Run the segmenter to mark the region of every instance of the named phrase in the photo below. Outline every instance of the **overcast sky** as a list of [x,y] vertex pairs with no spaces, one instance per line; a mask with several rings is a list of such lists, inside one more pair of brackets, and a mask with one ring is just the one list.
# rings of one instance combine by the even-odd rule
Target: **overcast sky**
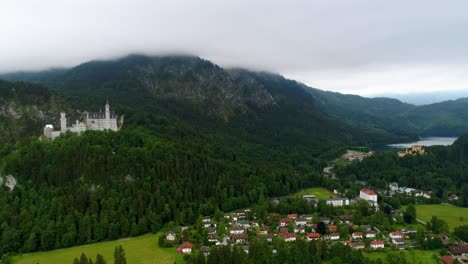
[[146,1],[130,0],[16,0],[0,2],[0,72],[43,69],[55,66],[71,66],[93,59],[102,59],[134,53],[158,54],[180,52],[189,53],[203,57],[223,66],[239,66],[253,69],[274,71],[320,89],[365,95],[392,93],[410,93],[451,90],[468,90],[468,1],[434,0],[349,1],[319,0],[291,1],[215,0],[211,1],[195,0]]

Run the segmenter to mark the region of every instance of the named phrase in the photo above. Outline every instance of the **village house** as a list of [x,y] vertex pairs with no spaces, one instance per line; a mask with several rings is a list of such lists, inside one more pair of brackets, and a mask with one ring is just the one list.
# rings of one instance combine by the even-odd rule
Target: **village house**
[[248,235],[246,234],[233,234],[230,236],[230,240],[234,243],[237,244],[246,243],[248,240]]
[[245,228],[250,228],[251,226],[250,222],[247,220],[238,220],[237,223],[237,225]]
[[236,227],[231,227],[230,230],[230,234],[243,234],[245,233],[245,229],[241,227],[235,226]]
[[465,244],[461,244],[453,246],[449,246],[448,248],[449,252],[456,256],[467,256],[468,254],[468,243],[463,243]]
[[295,225],[301,226],[305,226],[307,223],[307,219],[303,218],[297,218],[295,222],[297,224]]
[[217,227],[217,223],[215,222],[209,221],[211,222],[204,222],[203,224],[204,228],[214,227],[215,228]]
[[337,230],[337,226],[335,225],[328,225],[327,228],[329,232],[336,232]]
[[392,239],[401,239],[405,237],[404,233],[403,233],[399,231],[395,231],[390,233],[389,232],[389,237]]
[[352,238],[355,239],[362,239],[363,237],[363,233],[361,232],[353,232],[352,234]]
[[384,248],[385,246],[385,241],[381,240],[373,240],[375,241],[371,241],[370,244],[371,248],[374,249]]
[[349,224],[351,220],[351,217],[348,215],[340,215],[339,218],[341,223]]
[[302,217],[301,218],[305,219],[307,222],[311,222],[312,220],[312,215],[310,214],[304,214],[300,216]]
[[307,194],[305,195],[303,195],[303,199],[308,202],[310,202],[317,203],[318,201],[318,200],[315,195]]
[[210,253],[210,248],[207,246],[200,246],[200,251],[202,252],[203,256],[207,257]]
[[176,233],[173,231],[168,231],[165,236],[167,241],[175,241],[176,237]]
[[340,234],[338,233],[331,233],[328,235],[328,239],[331,240],[339,240],[340,238]]
[[330,223],[332,222],[330,217],[321,217],[318,219],[319,222],[323,222],[328,225],[328,224],[332,224]]
[[262,226],[261,225],[259,234],[264,235],[268,234],[269,229],[270,228],[266,226]]
[[296,226],[298,225],[294,226],[294,233],[305,233],[305,227],[301,225],[302,226]]
[[356,249],[363,249],[365,248],[365,244],[362,242],[355,242],[350,244],[351,248]]
[[279,227],[279,231],[277,232],[282,233],[288,233],[289,232],[289,228],[287,227]]
[[297,214],[288,214],[287,217],[288,218],[293,220],[297,218]]
[[211,221],[211,220],[210,216],[204,216],[202,220],[203,223],[210,223]]
[[242,248],[242,249],[247,255],[249,252],[249,245],[243,245]]
[[287,226],[291,221],[291,219],[289,218],[283,218],[279,220],[279,225],[282,227]]
[[213,234],[208,234],[207,240],[211,243],[215,243],[219,241],[218,240],[217,235]]
[[314,240],[318,240],[320,237],[320,233],[309,233],[306,235],[306,239],[309,241]]
[[177,254],[191,254],[193,246],[193,244],[189,242],[184,242],[184,243],[180,245],[177,249]]
[[453,264],[455,260],[452,256],[444,255],[446,256],[442,256],[438,259],[440,259],[440,263],[443,264]]
[[376,232],[374,231],[368,231],[365,235],[366,238],[375,238],[376,236]]
[[396,247],[402,249],[400,248],[404,248],[405,244],[405,243],[404,239],[400,238],[392,238],[392,245],[393,243]]
[[271,234],[258,234],[257,237],[257,239],[264,239],[268,242],[272,242],[273,235]]
[[216,234],[217,230],[215,227],[209,227],[207,230],[208,234]]
[[280,233],[279,236],[280,238],[284,239],[285,242],[291,242],[296,240],[296,234],[294,233]]
[[359,197],[360,199],[368,201],[372,206],[377,207],[377,194],[373,191],[369,189],[365,188],[361,190],[360,193]]
[[340,207],[349,205],[349,199],[347,198],[327,198],[329,199],[325,199],[325,200],[328,205],[332,205],[334,207]]

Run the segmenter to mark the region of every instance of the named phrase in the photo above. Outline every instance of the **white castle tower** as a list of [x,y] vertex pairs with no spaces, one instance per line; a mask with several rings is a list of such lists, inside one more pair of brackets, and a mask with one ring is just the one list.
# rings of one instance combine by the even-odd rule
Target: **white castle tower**
[[65,112],[61,112],[60,114],[61,116],[60,121],[61,127],[61,131],[62,133],[66,132],[67,128],[66,124],[67,122],[66,114]]
[[110,107],[107,99],[106,101],[105,108],[105,129],[111,129],[110,120],[111,119],[110,114],[111,116],[110,111]]
[[[105,112],[87,112],[86,117],[84,122],[80,122],[77,120],[71,127],[67,127],[67,120],[65,111],[60,113],[60,131],[53,131],[53,126],[50,124],[46,125],[44,129],[44,137],[48,139],[53,139],[57,137],[62,133],[69,131],[77,133],[81,133],[87,130],[104,130],[108,129],[114,131],[119,131],[118,122],[118,117],[115,113],[110,111],[110,105],[106,99]],[[123,117],[121,121],[123,123]]]

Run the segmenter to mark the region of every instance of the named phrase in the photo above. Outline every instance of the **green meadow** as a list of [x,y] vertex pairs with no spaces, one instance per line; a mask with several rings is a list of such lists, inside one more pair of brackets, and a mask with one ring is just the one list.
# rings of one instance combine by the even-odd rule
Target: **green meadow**
[[435,216],[447,222],[449,227],[452,232],[454,228],[463,225],[468,225],[468,209],[444,204],[432,204],[430,205],[416,205],[416,211],[417,217],[423,221],[427,222],[431,220],[432,216]]
[[158,236],[163,234],[159,233],[157,234],[149,234],[137,237],[98,243],[44,252],[32,253],[19,255],[12,258],[12,264],[72,264],[74,258],[80,256],[83,252],[89,257],[95,258],[97,253],[103,255],[107,263],[113,263],[113,255],[115,246],[122,245],[125,250],[128,264],[173,264],[175,260],[178,263],[183,263],[182,256],[176,254],[176,248],[160,248],[158,245]]
[[[403,253],[408,263],[417,264],[431,264],[431,263],[435,264],[439,263],[438,259],[434,258],[434,254],[438,256],[438,252],[429,250],[415,250],[409,249],[411,250],[406,250],[396,251],[398,254],[399,252]],[[364,255],[366,257],[373,260],[380,258],[384,263],[387,263],[386,259],[389,251],[385,250],[384,252],[373,252],[371,253],[365,252]]]
[[318,199],[325,199],[333,197],[336,197],[337,195],[331,191],[325,188],[321,187],[312,187],[314,188],[309,188],[301,190],[289,196],[294,197],[302,197],[302,196],[307,194],[311,194],[315,195]]

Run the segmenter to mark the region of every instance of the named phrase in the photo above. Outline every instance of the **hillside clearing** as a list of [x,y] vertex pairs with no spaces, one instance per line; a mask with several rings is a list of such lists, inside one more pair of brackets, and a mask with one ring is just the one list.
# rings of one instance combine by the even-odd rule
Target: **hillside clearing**
[[183,258],[175,253],[175,248],[160,248],[157,243],[159,235],[162,235],[162,232],[157,234],[149,234],[133,238],[127,238],[113,241],[103,242],[80,246],[44,252],[32,253],[19,255],[12,258],[12,264],[41,264],[58,263],[71,264],[75,257],[79,257],[81,253],[85,253],[89,257],[95,258],[96,254],[99,253],[104,256],[107,263],[113,263],[113,255],[115,246],[122,245],[125,250],[127,258],[127,263],[136,264],[173,264],[177,258],[177,263]]

